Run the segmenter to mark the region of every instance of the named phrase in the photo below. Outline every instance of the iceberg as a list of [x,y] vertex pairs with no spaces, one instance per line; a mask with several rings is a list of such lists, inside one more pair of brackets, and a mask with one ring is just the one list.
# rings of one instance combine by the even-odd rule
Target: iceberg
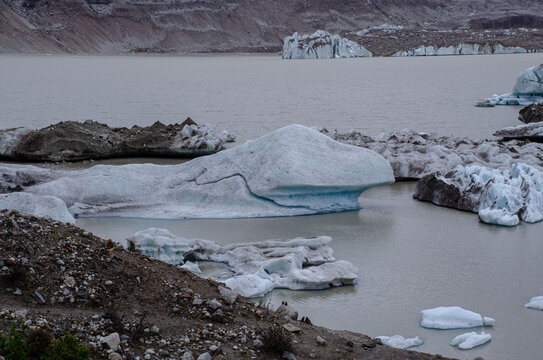
[[[337,142],[319,132],[300,125],[291,125],[239,146],[177,165],[134,164],[119,166],[98,165],[84,170],[59,170],[41,169],[34,166],[6,164],[0,165],[0,192],[16,191],[41,196],[53,196],[62,200],[72,216],[113,216],[174,219],[187,218],[235,218],[303,215],[345,211],[359,209],[358,198],[362,192],[374,186],[394,183],[391,165],[381,156],[373,151]],[[0,209],[10,204],[0,201]]]
[[488,169],[478,165],[458,166],[444,175],[436,173],[425,176],[418,182],[413,197],[419,200],[430,201],[435,204],[478,213],[480,220],[487,223],[506,226],[514,226],[519,224],[520,220],[529,223],[534,223],[543,220],[543,173],[533,167],[519,162],[507,170]]
[[483,344],[491,340],[492,338],[491,334],[483,332],[479,333],[473,332],[468,332],[470,333],[465,333],[455,337],[451,340],[450,345],[453,346],[458,346],[458,348],[465,350],[474,348]]
[[368,136],[358,131],[352,130],[345,133],[331,132],[324,128],[320,131],[338,141],[345,143],[370,149],[384,156],[391,163],[396,179],[418,179],[435,172],[447,173],[458,165],[465,165],[475,164],[494,169],[509,169],[516,163],[525,163],[543,171],[543,144],[523,141],[522,139],[507,142],[484,140],[474,140],[464,137],[441,136],[435,133],[418,132],[408,129],[381,134],[375,137]]
[[487,100],[498,105],[519,105],[526,106],[535,103],[543,103],[543,63],[538,66],[532,66],[519,75],[513,88],[511,93],[500,95],[494,95]]
[[391,55],[394,57],[417,56],[439,56],[462,55],[477,55],[500,54],[505,54],[528,53],[527,49],[520,47],[505,47],[500,44],[483,44],[483,45],[475,43],[458,43],[460,44],[440,47],[436,46],[427,46],[421,45],[418,47],[408,50],[401,50]]
[[532,297],[529,302],[524,305],[526,308],[530,308],[543,311],[543,296],[535,296],[537,297]]
[[[180,264],[187,261],[211,261],[226,264],[230,270],[219,275],[216,280],[225,282],[232,290],[246,297],[259,297],[276,288],[285,288],[294,290],[325,289],[329,287],[356,284],[358,269],[349,262],[334,259],[332,249],[327,245],[333,239],[324,235],[313,238],[298,238],[287,240],[271,240],[248,243],[238,243],[222,246],[212,241],[177,237],[165,229],[150,228],[138,232],[127,239],[130,248],[144,254],[172,264]],[[195,267],[187,265],[188,270]]]
[[296,32],[291,36],[285,37],[282,53],[282,59],[314,59],[363,57],[371,57],[372,53],[363,46],[355,42],[335,34],[334,35],[322,30],[318,30],[312,34],[300,35]]
[[377,336],[376,338],[380,339],[384,345],[395,348],[402,349],[406,349],[422,345],[425,342],[417,336],[410,338],[405,338],[400,335],[395,335],[393,336]]
[[495,320],[489,317],[484,317],[479,314],[462,308],[457,306],[453,306],[451,307],[439,307],[422,311],[422,315],[421,326],[426,328],[441,329],[451,329],[470,328],[484,326],[493,326]]

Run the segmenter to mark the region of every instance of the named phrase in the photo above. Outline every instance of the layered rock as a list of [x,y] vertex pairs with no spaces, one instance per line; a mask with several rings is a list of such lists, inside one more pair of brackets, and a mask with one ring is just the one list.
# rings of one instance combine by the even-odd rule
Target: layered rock
[[131,247],[142,253],[173,264],[180,265],[188,259],[195,261],[211,261],[225,264],[228,268],[216,280],[222,281],[234,291],[246,297],[259,297],[276,288],[285,288],[294,290],[325,289],[334,286],[350,285],[356,283],[358,269],[348,261],[339,261],[334,258],[332,249],[327,245],[332,239],[326,236],[311,238],[298,238],[287,240],[271,240],[248,243],[239,243],[222,246],[212,241],[188,239],[178,237],[164,229],[151,228],[136,233],[127,239]]
[[526,106],[535,103],[543,103],[543,63],[538,66],[532,66],[519,75],[513,88],[511,93],[500,95],[494,95],[488,100],[497,105],[519,105]]
[[501,54],[508,54],[525,53],[530,52],[526,49],[521,47],[509,47],[498,44],[488,44],[466,43],[460,43],[457,45],[452,45],[444,47],[419,45],[419,47],[408,50],[402,50],[395,53],[391,56],[397,57],[412,56],[437,56],[460,55],[478,55]]
[[147,127],[134,126],[130,128],[112,128],[105,124],[88,120],[84,122],[71,121],[58,123],[39,130],[33,130],[22,128],[0,130],[0,156],[8,159],[28,161],[73,161],[119,157],[142,156],[173,156],[188,157],[205,155],[213,153],[222,149],[225,142],[232,141],[233,137],[226,132],[218,132],[213,125],[198,125],[189,118],[181,124],[165,125],[159,122]]
[[508,127],[497,131],[492,135],[503,138],[506,140],[516,139],[533,141],[541,143],[543,142],[543,122],[537,122],[533,123],[525,124],[512,127]]
[[314,59],[363,57],[371,57],[372,53],[362,46],[351,40],[341,37],[336,34],[332,35],[325,31],[319,30],[314,33],[309,35],[300,35],[296,32],[291,36],[285,37],[282,54],[282,59]]
[[518,120],[526,124],[530,123],[543,122],[543,104],[532,104],[525,107],[519,111]]
[[521,220],[528,223],[534,223],[543,220],[543,173],[533,167],[522,163],[512,165],[511,169],[499,170],[491,170],[478,165],[458,166],[446,174],[436,173],[425,176],[418,182],[413,197],[418,200],[429,201],[439,205],[478,213],[480,220],[487,223],[506,226],[517,226]]
[[486,140],[474,140],[467,138],[440,136],[434,133],[424,133],[406,129],[389,133],[385,133],[375,137],[371,137],[354,130],[346,133],[330,132],[325,129],[320,130],[338,141],[370,149],[384,156],[391,163],[396,179],[418,179],[433,172],[439,171],[443,173],[448,172],[458,165],[480,164],[488,168],[503,169],[510,168],[514,163],[522,162],[543,170],[543,145],[524,141],[512,141],[506,142]]
[[[0,164],[0,189],[7,191],[20,191],[37,196],[53,196],[62,200],[72,216],[116,216],[177,219],[182,218],[233,218],[301,215],[345,211],[359,208],[358,198],[363,191],[374,186],[392,183],[394,179],[391,167],[383,157],[370,150],[339,143],[316,131],[299,125],[291,125],[234,148],[177,165],[163,166],[148,164],[135,164],[120,166],[98,165],[88,169],[71,171],[42,169],[32,166]],[[0,209],[9,205],[0,200]]]

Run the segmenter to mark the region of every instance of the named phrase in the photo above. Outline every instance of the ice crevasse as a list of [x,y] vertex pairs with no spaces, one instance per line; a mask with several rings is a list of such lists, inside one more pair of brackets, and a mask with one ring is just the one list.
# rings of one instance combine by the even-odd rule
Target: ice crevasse
[[[358,196],[368,188],[395,182],[391,166],[382,156],[370,150],[340,143],[316,131],[300,125],[290,125],[239,146],[212,155],[201,157],[179,165],[132,164],[120,166],[100,165],[82,170],[52,170],[26,165],[0,164],[0,208],[14,208],[19,211],[34,212],[33,203],[41,202],[44,196],[48,197],[49,208],[42,206],[39,214],[63,221],[74,221],[75,216],[112,216],[175,219],[184,218],[232,218],[305,215],[359,209]],[[17,201],[19,196],[25,196],[24,204]]]

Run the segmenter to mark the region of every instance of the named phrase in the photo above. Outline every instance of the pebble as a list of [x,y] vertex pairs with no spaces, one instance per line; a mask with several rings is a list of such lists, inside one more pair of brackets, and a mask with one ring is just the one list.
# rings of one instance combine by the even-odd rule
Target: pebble
[[74,287],[76,283],[75,279],[73,277],[69,276],[65,278],[64,281],[65,284],[70,287]]
[[235,303],[238,294],[232,290],[221,285],[219,285],[218,288],[221,297],[226,303],[231,305]]
[[209,302],[209,308],[213,309],[211,310],[216,310],[222,307],[222,305],[218,300],[214,299],[210,301]]
[[119,334],[115,332],[105,337],[101,337],[100,340],[101,343],[104,343],[108,345],[108,347],[114,351],[117,350],[120,343],[120,338]]
[[151,332],[155,333],[159,333],[160,331],[159,327],[155,325],[153,325],[150,330],[151,330]]
[[115,352],[113,352],[108,355],[108,360],[122,360],[122,359],[121,355]]
[[316,339],[318,345],[325,346],[327,345],[327,343],[325,339],[319,336],[317,336]]
[[184,352],[182,359],[183,360],[194,360],[194,359],[193,355],[189,352]]
[[289,323],[283,325],[284,329],[288,331],[289,332],[296,333],[301,332],[301,329]]
[[109,280],[107,280],[106,282],[105,280],[105,285],[108,286],[109,286],[113,285],[113,281]]
[[283,359],[288,360],[296,360],[296,358],[292,353],[285,351],[282,356]]
[[257,339],[253,341],[253,346],[258,348],[263,347],[263,342],[261,340]]
[[212,359],[210,354],[207,352],[202,354],[196,359],[199,360],[210,360]]

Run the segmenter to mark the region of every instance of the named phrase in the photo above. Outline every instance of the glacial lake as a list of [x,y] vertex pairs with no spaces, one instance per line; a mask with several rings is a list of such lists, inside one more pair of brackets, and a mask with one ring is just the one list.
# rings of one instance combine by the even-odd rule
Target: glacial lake
[[[204,56],[184,57],[162,56],[0,56],[0,127],[42,127],[59,121],[92,119],[117,126],[147,125],[159,120],[166,123],[181,122],[188,116],[199,122],[209,122],[236,135],[239,144],[285,125],[295,123],[345,131],[352,128],[372,134],[406,128],[452,135],[488,138],[498,128],[520,124],[516,119],[519,107],[475,108],[473,103],[494,93],[509,93],[518,74],[528,67],[543,62],[543,54],[512,55],[283,61],[275,56]],[[265,300],[274,306],[284,300],[318,325],[361,332],[371,336],[386,335],[420,336],[426,343],[415,350],[468,359],[481,356],[487,359],[539,359],[543,353],[543,313],[522,307],[532,296],[543,295],[543,223],[507,228],[480,224],[476,215],[412,200],[415,183],[400,183],[367,191],[360,198],[361,210],[335,214],[282,218],[221,220],[162,220],[99,218],[78,218],[78,225],[100,236],[120,241],[137,231],[153,226],[165,228],[180,236],[209,239],[224,244],[228,243],[303,236],[328,235],[335,239],[331,244],[337,258],[353,262],[360,269],[358,285],[319,291],[274,290]],[[472,350],[462,351],[447,345],[459,333],[482,330],[429,330],[419,326],[421,309],[457,305],[496,319],[496,326],[484,329],[494,336],[491,342]],[[59,166],[72,168],[91,166],[99,161]],[[171,163],[172,160],[137,159],[141,162]],[[100,163],[121,163],[126,161],[113,160]]]

